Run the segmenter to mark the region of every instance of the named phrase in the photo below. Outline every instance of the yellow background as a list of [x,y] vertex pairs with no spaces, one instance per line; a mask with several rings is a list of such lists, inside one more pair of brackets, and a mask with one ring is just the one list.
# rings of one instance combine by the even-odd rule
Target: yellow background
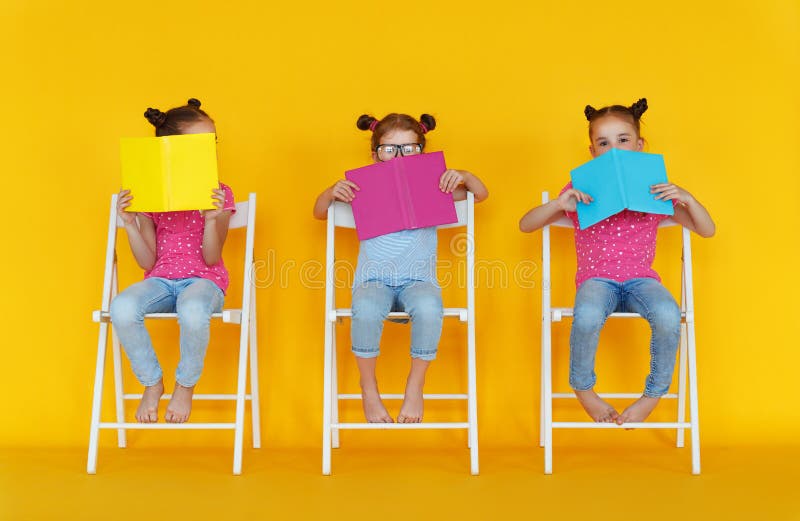
[[[142,114],[148,106],[168,109],[196,96],[218,124],[220,175],[241,201],[248,192],[258,192],[256,259],[289,274],[257,290],[265,446],[317,448],[321,440],[323,289],[300,284],[300,267],[307,261],[324,261],[324,224],[310,216],[315,196],[348,169],[369,162],[368,135],[354,128],[359,113],[381,116],[393,111],[435,114],[439,125],[429,136],[429,150],[445,150],[449,166],[473,171],[485,181],[492,195],[477,210],[478,260],[514,267],[531,258],[539,267],[540,234],[519,234],[516,220],[540,199],[541,190],[558,191],[567,180],[569,169],[589,159],[583,106],[650,100],[643,127],[649,151],[665,154],[670,178],[696,195],[709,209],[719,228],[714,239],[694,239],[702,440],[706,444],[795,443],[800,433],[800,410],[793,399],[800,360],[797,336],[798,134],[798,17],[796,1],[675,2],[626,4],[502,2],[451,2],[405,4],[366,2],[5,2],[0,20],[3,178],[6,190],[2,348],[2,446],[82,446],[87,444],[97,329],[89,314],[99,306],[109,195],[119,189],[118,138],[153,133]],[[477,292],[478,404],[482,447],[533,446],[537,437],[540,312],[538,272],[531,287],[480,284]],[[600,390],[641,389],[646,370],[646,326],[611,324],[601,340]],[[463,327],[448,322],[440,354],[428,377],[429,391],[464,387]],[[210,392],[234,382],[234,330],[215,324],[201,391]],[[388,325],[379,370],[383,391],[400,391],[407,365],[407,329]],[[450,446],[464,434],[346,433],[361,443],[401,442],[429,447]],[[131,433],[134,445],[230,444],[229,434]],[[574,255],[568,237],[557,237],[559,299],[568,305],[573,294]],[[162,323],[152,327],[169,382],[174,370],[175,327]],[[661,240],[657,265],[674,290],[678,239],[667,232]],[[234,283],[228,304],[235,307],[241,278],[241,237],[232,234],[225,255]],[[556,327],[557,381],[564,388],[568,323]],[[355,369],[347,354],[347,325],[340,333],[343,387],[356,390]],[[123,284],[141,278],[122,242]],[[428,405],[427,418],[455,418],[461,407]],[[203,404],[194,413],[197,419],[215,410]],[[345,236],[342,244],[354,254],[356,242]],[[114,433],[104,432],[102,445],[111,446]],[[655,418],[673,409],[664,404]],[[128,372],[128,389],[137,389]]]

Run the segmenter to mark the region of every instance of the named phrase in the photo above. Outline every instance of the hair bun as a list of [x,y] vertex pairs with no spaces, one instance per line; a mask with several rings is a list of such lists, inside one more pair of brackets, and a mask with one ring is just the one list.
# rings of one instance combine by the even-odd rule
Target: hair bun
[[436,127],[436,120],[432,115],[428,114],[422,114],[419,120],[424,134],[432,130]]
[[590,105],[586,105],[584,111],[585,116],[587,120],[591,121],[592,118],[597,111],[597,109],[596,109]]
[[357,120],[357,128],[364,131],[370,130],[370,131],[374,130],[374,126],[379,121],[374,117],[366,114],[362,114]]
[[148,108],[144,114],[144,116],[153,126],[157,128],[161,127],[164,123],[166,119],[167,115],[159,110],[152,108]]
[[647,100],[646,98],[642,98],[629,107],[633,115],[638,120],[642,115],[648,108]]
[[190,98],[187,102],[187,105],[199,109],[201,105],[201,103],[198,99],[194,98]]

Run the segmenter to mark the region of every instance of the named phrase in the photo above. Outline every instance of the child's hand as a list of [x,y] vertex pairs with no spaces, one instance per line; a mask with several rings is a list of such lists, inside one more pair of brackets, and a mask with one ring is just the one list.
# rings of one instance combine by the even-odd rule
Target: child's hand
[[460,171],[452,169],[448,169],[441,175],[439,186],[440,190],[445,193],[452,193],[459,185],[464,184],[465,180],[464,175]]
[[558,207],[563,211],[574,212],[576,211],[578,201],[588,204],[592,202],[593,198],[589,195],[577,190],[572,187],[564,192],[556,199]]
[[334,199],[344,202],[349,203],[355,198],[355,193],[353,192],[361,189],[353,182],[345,179],[343,179],[336,182],[331,188],[331,193]]
[[650,186],[650,194],[656,194],[655,199],[667,201],[675,200],[679,205],[686,207],[693,197],[685,190],[676,185],[669,183],[661,183]]
[[118,215],[125,225],[133,224],[136,220],[137,212],[129,212],[125,209],[130,206],[130,201],[134,198],[130,194],[130,190],[123,189],[118,193],[117,210]]
[[214,189],[212,192],[213,205],[217,208],[212,210],[201,210],[201,214],[203,215],[205,222],[208,222],[215,219],[222,213],[225,201],[225,193],[223,189]]

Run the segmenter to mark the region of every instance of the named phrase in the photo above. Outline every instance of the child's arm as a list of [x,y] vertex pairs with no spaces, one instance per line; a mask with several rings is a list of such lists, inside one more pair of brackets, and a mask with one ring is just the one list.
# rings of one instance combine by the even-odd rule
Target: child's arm
[[715,231],[715,224],[710,215],[703,205],[698,201],[687,191],[676,185],[669,183],[664,183],[651,186],[651,193],[657,194],[655,199],[670,201],[675,199],[678,203],[674,208],[674,214],[673,219],[678,223],[703,237],[710,237],[714,235]]
[[126,232],[131,249],[138,265],[145,271],[149,270],[155,265],[156,259],[156,251],[155,228],[153,220],[139,213],[126,211],[126,208],[130,206],[130,201],[134,198],[130,194],[130,190],[121,190],[118,196],[117,210],[118,214],[125,226]]
[[209,267],[221,261],[222,248],[226,239],[229,226],[230,217],[232,213],[231,210],[224,210],[225,198],[225,191],[222,189],[215,189],[213,197],[216,210],[208,210],[201,212],[205,220],[204,225],[204,232],[202,246],[202,253],[204,261]]
[[449,169],[444,172],[440,178],[440,189],[446,193],[453,193],[453,198],[457,201],[467,199],[466,191],[473,192],[475,202],[480,202],[486,199],[489,194],[488,190],[479,178],[473,174],[467,171]]
[[573,188],[565,190],[558,198],[530,210],[519,220],[519,227],[522,232],[531,232],[537,230],[554,222],[564,215],[564,212],[576,212],[577,200],[587,204],[593,201],[592,197]]
[[354,183],[345,179],[341,179],[333,185],[322,192],[318,197],[314,205],[313,214],[315,218],[322,220],[327,219],[327,210],[334,200],[344,201],[342,202],[350,203],[355,196],[354,191],[358,191],[359,187]]

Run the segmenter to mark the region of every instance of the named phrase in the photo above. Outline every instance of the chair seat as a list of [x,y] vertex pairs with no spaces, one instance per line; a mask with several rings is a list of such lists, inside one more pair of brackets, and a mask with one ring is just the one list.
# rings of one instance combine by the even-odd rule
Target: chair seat
[[[223,323],[230,323],[241,324],[241,309],[225,309],[219,313],[213,313],[211,316],[212,319],[222,319]],[[107,311],[94,310],[92,314],[92,318],[94,322],[100,322],[111,323],[110,313]],[[151,313],[145,315],[145,319],[177,319],[177,313]]]
[[[568,307],[558,307],[556,308],[551,308],[552,319],[555,322],[561,321],[562,318],[567,317],[574,317],[574,308]],[[615,318],[641,318],[641,315],[637,313],[629,313],[615,312],[608,316]],[[687,317],[686,312],[681,311],[681,318],[685,320]]]
[[[468,318],[467,308],[443,308],[443,317],[458,317],[461,322],[466,322]],[[337,308],[329,316],[330,321],[334,321],[338,318],[352,317],[352,308]],[[390,312],[387,317],[387,319],[410,319],[410,315],[406,312]]]

